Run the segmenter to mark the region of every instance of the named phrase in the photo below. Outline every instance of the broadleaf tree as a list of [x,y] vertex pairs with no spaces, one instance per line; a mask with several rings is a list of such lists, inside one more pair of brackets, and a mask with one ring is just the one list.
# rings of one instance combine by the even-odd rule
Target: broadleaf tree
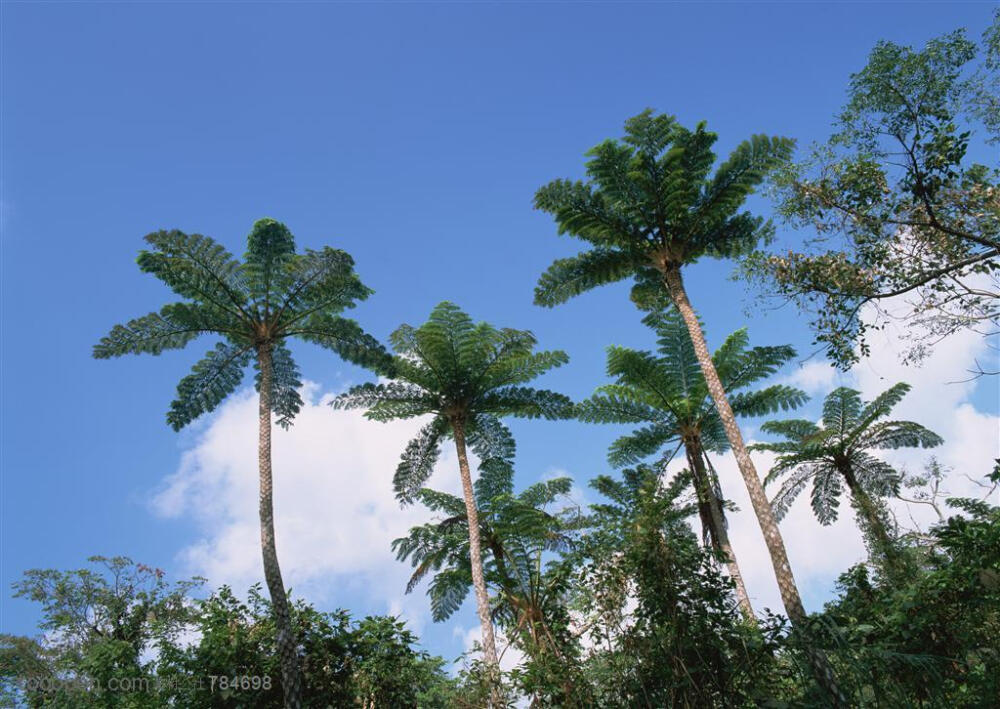
[[850,78],[847,103],[835,120],[836,133],[802,159],[776,174],[775,190],[779,211],[788,222],[811,233],[805,249],[798,247],[782,252],[760,252],[747,261],[746,273],[765,293],[792,301],[811,316],[816,339],[835,363],[845,368],[870,352],[869,332],[896,318],[905,319],[911,344],[902,352],[906,360],[920,360],[943,337],[966,328],[985,333],[995,332],[1000,319],[1000,153],[1000,10],[995,10],[992,25],[984,32],[981,51],[962,29],[942,35],[917,48],[881,41],[873,48],[864,67]]
[[299,370],[285,341],[295,337],[330,349],[347,361],[388,373],[391,362],[383,347],[354,321],[339,315],[372,293],[356,275],[352,258],[344,251],[327,247],[296,254],[294,238],[286,225],[272,219],[260,219],[251,228],[243,261],[239,261],[210,237],[173,230],[154,232],[145,237],[151,249],[141,251],[137,260],[141,271],[153,274],[185,300],[116,326],[94,347],[93,355],[101,360],[129,354],[160,354],[165,350],[182,348],[202,334],[221,338],[178,384],[176,397],[167,414],[167,423],[177,431],[216,407],[238,387],[248,366],[254,364],[259,402],[258,459],[260,492],[259,503],[263,565],[276,625],[276,644],[281,659],[282,687],[285,707],[301,707],[302,693],[297,645],[290,619],[289,605],[278,561],[274,531],[271,444],[272,416],[282,428],[289,426],[302,405]]

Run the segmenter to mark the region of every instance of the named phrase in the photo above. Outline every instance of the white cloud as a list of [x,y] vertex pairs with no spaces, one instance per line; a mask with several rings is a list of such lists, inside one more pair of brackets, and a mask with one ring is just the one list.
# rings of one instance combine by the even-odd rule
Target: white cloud
[[779,383],[795,386],[801,389],[811,396],[823,393],[839,385],[838,379],[843,378],[829,362],[822,360],[814,360],[801,365],[794,371],[778,380]]
[[[426,601],[420,593],[404,596],[410,566],[396,561],[390,547],[392,540],[405,534],[411,526],[428,521],[430,513],[419,504],[401,509],[394,496],[391,481],[401,451],[420,426],[420,421],[371,423],[357,411],[337,411],[328,406],[329,396],[318,396],[318,387],[309,383],[302,392],[305,404],[290,430],[273,429],[274,504],[277,546],[284,580],[294,594],[328,606],[347,605],[360,594],[381,607],[372,611],[402,615],[418,633],[427,617]],[[189,572],[207,576],[212,586],[225,583],[241,589],[263,579],[258,518],[257,401],[252,390],[233,395],[211,418],[193,447],[184,453],[178,471],[168,478],[154,501],[154,509],[163,516],[192,516],[201,532],[200,539],[179,553]],[[446,448],[429,484],[435,488],[456,492],[459,488],[455,454]]]
[[[884,332],[871,335],[871,355],[843,375],[823,361],[811,362],[781,380],[800,387],[819,399],[837,386],[845,385],[859,389],[866,401],[902,380],[912,384],[912,391],[892,410],[891,419],[916,421],[942,436],[945,442],[940,448],[882,451],[877,454],[895,467],[919,473],[932,455],[953,471],[943,486],[952,496],[982,497],[983,490],[968,478],[980,479],[992,469],[994,459],[1000,456],[1000,416],[976,409],[971,400],[978,386],[996,390],[997,381],[989,377],[960,383],[976,360],[988,359],[988,342],[979,334],[969,331],[958,333],[940,342],[921,366],[901,365],[899,353],[905,349],[905,329],[889,326]],[[836,577],[847,568],[865,558],[865,548],[847,500],[842,503],[838,522],[825,528],[814,519],[805,490],[781,523],[789,559],[808,610],[818,610],[820,604],[831,596]],[[729,515],[731,540],[755,608],[782,609],[770,561],[742,479],[731,455],[715,459],[724,493],[738,505],[740,512]],[[913,519],[923,528],[937,520],[930,507],[894,502],[894,508],[901,522]],[[763,478],[774,459],[770,453],[754,453],[753,458],[759,474]]]

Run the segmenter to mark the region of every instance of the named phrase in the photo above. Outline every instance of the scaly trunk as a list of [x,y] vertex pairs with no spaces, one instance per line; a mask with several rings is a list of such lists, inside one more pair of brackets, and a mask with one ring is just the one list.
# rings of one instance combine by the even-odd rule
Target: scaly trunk
[[699,497],[699,505],[705,507],[710,539],[714,550],[724,558],[727,570],[735,586],[738,603],[747,621],[756,625],[756,619],[744,583],[740,569],[730,543],[723,509],[715,492],[714,481],[706,469],[704,462],[705,453],[698,439],[694,438],[685,441],[685,448],[695,481],[696,490]]
[[[724,427],[729,442],[748,491],[752,506],[757,517],[772,563],[785,611],[794,626],[801,626],[807,617],[797,588],[777,522],[744,442],[733,412],[712,360],[699,322],[684,287],[679,265],[667,263],[661,268],[665,286],[671,299],[686,325],[708,389]],[[848,704],[837,683],[828,661],[822,652],[814,649],[810,654],[817,680],[831,696],[835,707]]]
[[471,572],[483,637],[482,642],[484,661],[491,675],[491,701],[496,708],[502,706],[499,693],[500,668],[498,659],[488,596],[483,570],[478,515],[467,455],[464,422],[456,418],[451,421],[456,445],[469,531]]
[[891,575],[901,571],[900,566],[901,562],[897,550],[888,533],[884,521],[879,515],[877,506],[857,480],[849,463],[838,463],[837,467],[843,476],[850,492],[853,504],[857,511],[859,525],[872,548],[873,556],[881,557],[886,571]]
[[297,644],[292,627],[288,601],[279,566],[276,549],[273,514],[273,496],[271,453],[271,390],[273,374],[271,344],[263,344],[258,347],[258,360],[260,375],[259,410],[259,511],[263,562],[265,578],[272,604],[276,630],[276,642],[280,663],[284,704],[285,709],[299,709],[302,705],[302,688],[298,665]]

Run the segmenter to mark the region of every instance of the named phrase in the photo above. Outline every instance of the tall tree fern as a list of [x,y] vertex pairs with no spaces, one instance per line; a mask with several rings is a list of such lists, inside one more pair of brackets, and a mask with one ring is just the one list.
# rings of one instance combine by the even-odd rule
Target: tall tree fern
[[[560,565],[546,558],[548,553],[568,550],[584,519],[574,507],[557,507],[557,501],[568,494],[573,480],[565,477],[539,482],[515,494],[512,468],[505,465],[485,464],[474,486],[479,525],[479,536],[484,550],[484,578],[493,595],[491,601],[492,615],[519,649],[541,666],[550,661],[569,665],[573,648],[568,636],[569,619],[564,602],[566,576]],[[425,578],[432,577],[428,589],[434,621],[444,621],[458,609],[473,584],[470,566],[468,520],[463,499],[425,488],[416,493],[419,500],[439,517],[434,521],[411,528],[407,536],[395,540],[392,546],[400,561],[409,561],[415,569],[406,588],[409,593]],[[571,701],[573,692],[569,687],[559,702]]]
[[[634,465],[655,454],[669,459],[683,446],[695,488],[701,522],[713,548],[725,560],[745,616],[754,618],[737,560],[729,542],[722,495],[707,452],[724,453],[729,447],[722,422],[711,398],[683,319],[673,312],[649,315],[645,320],[659,336],[657,354],[614,346],[608,349],[608,373],[616,382],[600,387],[591,398],[577,406],[580,420],[598,423],[636,424],[641,427],[615,441],[609,450],[609,462],[614,466]],[[731,335],[711,358],[736,414],[755,416],[796,407],[808,398],[800,389],[778,384],[755,390],[747,388],[773,374],[796,354],[790,346],[750,347],[745,328]]]
[[470,448],[486,466],[511,466],[515,449],[514,439],[500,418],[508,416],[555,419],[572,416],[572,402],[562,394],[521,386],[569,359],[562,351],[533,352],[537,341],[530,332],[476,323],[453,303],[443,302],[434,308],[427,322],[417,328],[403,324],[390,337],[395,351],[392,380],[385,383],[367,383],[350,389],[331,403],[338,408],[365,408],[368,419],[385,421],[429,415],[431,419],[405,448],[393,479],[396,495],[404,504],[415,501],[439,456],[442,439],[453,437],[459,462],[469,542],[470,569],[483,636],[484,659],[493,672],[499,671],[489,600],[483,568],[479,518],[468,458]]
[[[680,125],[673,117],[646,111],[626,121],[623,140],[607,140],[588,152],[587,181],[556,180],[538,190],[534,206],[553,215],[560,231],[587,242],[591,248],[577,255],[555,261],[540,278],[535,293],[535,302],[551,307],[594,287],[631,278],[636,282],[631,296],[641,307],[655,309],[671,303],[684,319],[706,382],[738,464],[767,545],[786,613],[796,626],[803,626],[806,616],[781,534],[712,360],[702,329],[685,289],[682,271],[703,257],[728,258],[744,255],[772,231],[770,223],[741,209],[746,199],[770,172],[789,159],[794,145],[791,139],[756,135],[738,145],[728,159],[711,172],[716,157],[711,148],[717,137],[700,122],[693,131]],[[825,657],[815,652],[817,678],[839,704],[846,703]]]
[[139,270],[155,275],[184,300],[115,327],[93,348],[94,357],[104,359],[129,354],[155,354],[183,347],[203,334],[221,338],[177,386],[177,395],[167,414],[167,423],[177,431],[219,405],[242,381],[246,368],[252,364],[256,370],[255,384],[259,397],[259,434],[258,453],[260,488],[259,509],[264,572],[274,611],[285,707],[301,707],[302,688],[298,667],[298,652],[276,550],[272,500],[271,425],[273,415],[281,427],[288,427],[301,407],[299,370],[285,341],[297,337],[329,349],[349,361],[386,372],[390,361],[383,348],[353,321],[338,315],[372,293],[354,273],[352,258],[343,251],[330,248],[298,254],[289,228],[271,218],[254,223],[242,263],[209,237],[177,231],[159,231],[145,237],[151,249],[139,252]]

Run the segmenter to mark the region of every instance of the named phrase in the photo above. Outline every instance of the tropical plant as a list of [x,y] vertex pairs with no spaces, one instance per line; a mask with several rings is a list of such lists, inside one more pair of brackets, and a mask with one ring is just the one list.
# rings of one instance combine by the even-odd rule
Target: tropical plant
[[[203,599],[191,594],[202,586],[202,578],[169,584],[163,571],[124,558],[91,557],[92,568],[70,571],[34,569],[14,584],[16,595],[41,604],[40,638],[0,635],[0,702],[5,706],[43,707],[47,709],[157,709],[164,706],[246,709],[281,706],[280,659],[274,652],[276,630],[273,611],[258,584],[251,587],[244,601],[224,585]],[[454,682],[443,670],[444,661],[415,648],[416,637],[395,617],[369,617],[354,621],[346,611],[320,612],[299,598],[290,608],[295,635],[303,650],[302,677],[304,707],[455,707]]]
[[23,578],[13,584],[14,596],[41,604],[40,638],[0,635],[0,698],[7,700],[2,705],[63,708],[82,707],[128,707],[132,709],[151,709],[167,704],[167,696],[156,683],[157,665],[151,658],[177,642],[193,616],[188,594],[203,584],[203,578],[169,584],[162,570],[131,561],[128,557],[89,557],[91,568],[64,571],[53,569],[33,569],[25,572]]
[[665,485],[659,468],[642,465],[624,470],[620,479],[601,475],[590,484],[608,500],[592,505],[592,524],[568,560],[577,570],[575,607],[593,642],[585,664],[593,681],[597,706],[660,707],[754,706],[779,697],[772,680],[775,674],[773,637],[762,628],[746,623],[732,601],[732,586],[720,575],[711,554],[699,545],[686,520],[693,510],[681,500],[689,480],[682,474]]
[[301,406],[299,371],[285,340],[297,337],[329,349],[351,362],[385,371],[390,359],[376,340],[363,332],[355,322],[337,315],[372,293],[355,274],[351,257],[343,251],[330,248],[296,254],[293,236],[286,226],[272,219],[262,219],[253,224],[242,263],[209,237],[177,231],[158,231],[145,237],[152,249],[139,252],[139,270],[155,275],[185,300],[164,306],[161,310],[116,326],[94,347],[93,356],[101,359],[143,353],[158,355],[164,350],[181,348],[202,334],[218,335],[222,338],[178,385],[177,396],[167,414],[167,423],[178,430],[217,406],[236,389],[251,361],[257,370],[256,387],[259,394],[259,437],[260,517],[263,565],[277,625],[277,648],[282,661],[282,685],[286,707],[301,705],[297,643],[290,624],[289,607],[276,552],[272,496],[271,433],[272,413],[281,427],[288,427]]
[[390,382],[357,385],[331,402],[336,408],[366,408],[366,417],[378,421],[433,416],[404,450],[394,478],[395,493],[404,505],[416,500],[440,453],[440,441],[448,435],[454,439],[459,464],[469,541],[470,569],[483,636],[484,660],[491,671],[499,672],[488,594],[483,569],[479,518],[468,458],[468,448],[479,456],[484,470],[494,466],[511,467],[515,449],[514,439],[499,417],[507,416],[554,419],[572,416],[572,401],[558,393],[519,386],[568,361],[562,351],[532,352],[537,341],[530,332],[506,328],[498,329],[484,322],[476,324],[454,304],[445,301],[434,308],[427,322],[416,328],[404,324],[391,335],[394,374]]
[[[718,138],[700,122],[693,131],[680,126],[672,116],[654,115],[650,109],[626,121],[623,141],[607,140],[588,152],[587,181],[556,180],[538,190],[534,206],[553,215],[561,233],[568,233],[595,247],[576,256],[555,261],[541,277],[535,291],[535,303],[551,307],[594,287],[633,277],[632,299],[641,307],[656,310],[669,303],[678,310],[687,327],[702,373],[742,476],[766,542],[785,610],[792,622],[799,625],[807,618],[780,532],[722,384],[712,362],[701,325],[687,295],[681,270],[705,256],[717,258],[736,257],[750,252],[760,240],[773,233],[770,223],[739,209],[749,194],[775,169],[791,156],[793,140],[757,135],[739,145],[710,178],[715,155],[710,148]],[[817,677],[840,702],[844,703],[826,660],[816,655]]]
[[[1000,651],[995,640],[1000,634],[1000,507],[983,500],[948,498],[948,502],[955,514],[931,527],[925,539],[899,541],[922,560],[907,574],[892,578],[873,576],[865,564],[856,565],[840,576],[837,595],[815,619],[832,637],[829,645],[871,706],[992,707],[1000,693]],[[1000,465],[989,478],[994,482],[1000,481]]]
[[[719,483],[708,457],[708,452],[723,453],[729,448],[724,429],[709,393],[685,325],[676,313],[653,313],[644,320],[658,335],[658,354],[615,346],[608,348],[607,372],[616,382],[598,388],[592,397],[578,405],[577,414],[582,421],[598,423],[639,424],[643,427],[617,439],[610,448],[608,460],[614,466],[633,465],[657,453],[662,453],[661,469],[683,446],[698,501],[698,511],[704,533],[720,558],[724,559],[745,616],[751,620],[754,616],[737,561],[730,545]],[[748,347],[749,339],[744,328],[730,335],[711,358],[736,415],[756,416],[800,406],[808,397],[798,388],[777,384],[747,392],[748,387],[772,375],[796,354],[791,346]]]
[[[488,553],[484,560],[484,580],[493,593],[491,604],[493,618],[504,630],[513,643],[539,667],[551,659],[556,664],[572,664],[573,644],[568,632],[568,617],[564,604],[566,576],[552,554],[567,551],[584,519],[576,508],[548,509],[571,490],[572,479],[565,477],[538,482],[515,495],[512,467],[495,465],[483,470],[474,485],[482,545]],[[406,590],[410,593],[427,575],[434,574],[428,589],[434,621],[444,621],[460,607],[472,583],[470,564],[468,525],[464,501],[452,495],[424,488],[417,493],[418,499],[432,511],[444,516],[436,521],[411,528],[408,535],[392,542],[399,561],[410,561],[414,569]],[[561,702],[572,701],[572,688],[563,687]]]
[[783,517],[798,494],[812,482],[811,505],[818,520],[825,525],[837,520],[840,499],[845,485],[858,515],[858,521],[874,552],[886,561],[896,559],[881,499],[899,493],[901,476],[892,466],[870,454],[870,450],[936,446],[943,442],[941,438],[919,424],[909,421],[883,421],[911,388],[907,383],[897,383],[868,403],[862,402],[860,392],[846,387],[837,388],[827,396],[823,408],[822,425],[800,419],[766,422],[761,431],[785,437],[786,441],[755,444],[754,449],[776,452],[778,457],[765,480],[765,485],[787,476],[772,501],[776,517]]
[[[845,369],[869,352],[868,331],[879,329],[889,318],[904,318],[912,346],[902,350],[906,359],[919,360],[943,337],[966,328],[990,334],[1000,321],[1000,163],[995,145],[1000,139],[1000,10],[995,10],[992,25],[984,32],[981,53],[962,29],[934,38],[918,49],[883,40],[874,47],[865,66],[850,78],[847,103],[834,121],[836,132],[826,143],[815,146],[804,160],[776,174],[778,212],[794,226],[811,228],[816,234],[806,245],[780,253],[759,253],[747,262],[746,273],[768,293],[792,301],[810,315],[817,338],[833,361]],[[976,129],[993,147],[977,146]]]

